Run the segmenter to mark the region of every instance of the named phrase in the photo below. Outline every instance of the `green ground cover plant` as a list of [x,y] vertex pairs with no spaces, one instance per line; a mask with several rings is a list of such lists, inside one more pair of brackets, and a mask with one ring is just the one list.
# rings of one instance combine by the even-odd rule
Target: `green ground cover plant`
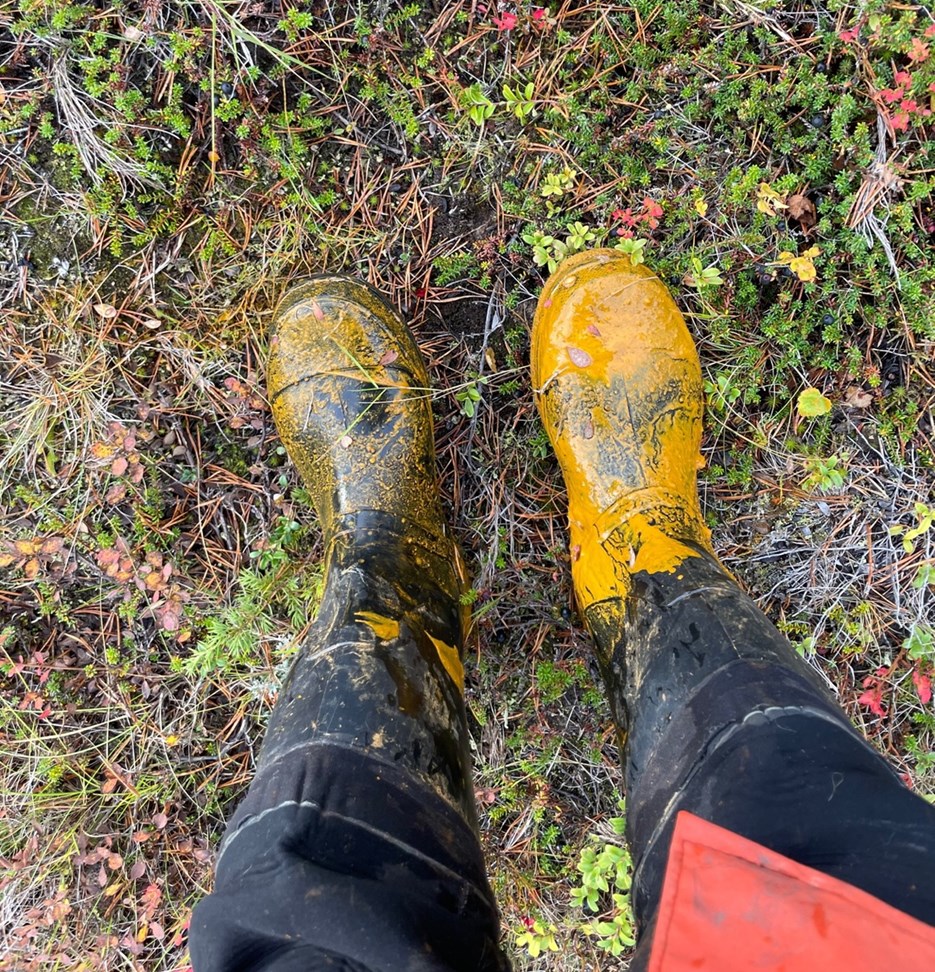
[[275,433],[263,390],[267,327],[280,294],[302,274],[340,270],[372,281],[406,313],[430,365],[443,496],[472,575],[473,630],[467,686],[483,832],[508,944],[520,969],[626,968],[630,934],[615,736],[572,598],[560,476],[533,407],[527,375],[530,316],[545,275],[564,255],[595,245],[615,246],[653,268],[673,291],[701,348],[707,397],[702,498],[719,555],[828,682],[858,724],[919,793],[935,794],[933,465],[935,20],[926,6],[878,0],[489,3],[173,0],[0,0],[0,843],[0,969],[185,971],[189,909],[207,889],[222,823],[244,791],[278,685],[314,611],[320,580],[320,532]]

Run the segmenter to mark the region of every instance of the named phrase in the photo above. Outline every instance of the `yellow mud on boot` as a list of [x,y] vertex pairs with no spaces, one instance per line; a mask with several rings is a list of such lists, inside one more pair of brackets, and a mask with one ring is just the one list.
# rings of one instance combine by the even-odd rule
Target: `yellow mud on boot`
[[448,533],[439,498],[428,373],[411,331],[375,290],[348,277],[314,277],[286,294],[278,310],[270,343],[268,394],[281,440],[304,481],[322,526],[325,546],[325,583],[320,613],[279,697],[264,747],[264,759],[274,759],[280,750],[318,744],[349,746],[419,775],[473,822],[474,809],[463,698],[463,648],[468,610],[459,602],[466,585],[460,553]]
[[632,574],[675,571],[686,558],[697,556],[697,545],[707,548],[709,535],[698,506],[696,477],[699,466],[703,394],[699,358],[682,316],[661,281],[645,266],[632,266],[628,257],[612,249],[583,252],[565,261],[549,279],[539,299],[533,328],[531,362],[533,386],[539,411],[561,467],[568,491],[572,570],[576,595],[583,612],[604,601],[618,601],[629,593]]

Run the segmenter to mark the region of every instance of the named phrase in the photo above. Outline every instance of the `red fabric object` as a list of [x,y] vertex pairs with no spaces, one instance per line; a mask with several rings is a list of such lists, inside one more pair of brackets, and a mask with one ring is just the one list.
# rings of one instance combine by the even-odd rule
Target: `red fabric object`
[[935,968],[935,929],[880,901],[864,891],[798,863],[724,829],[680,811],[672,839],[648,972],[749,972],[760,969],[778,972],[855,972],[859,970],[897,969],[901,972],[933,972]]

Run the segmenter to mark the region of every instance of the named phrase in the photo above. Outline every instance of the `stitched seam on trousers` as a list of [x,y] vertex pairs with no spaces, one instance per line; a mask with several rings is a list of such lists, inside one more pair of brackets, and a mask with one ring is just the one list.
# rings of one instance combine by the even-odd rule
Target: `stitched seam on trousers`
[[287,800],[275,806],[267,808],[244,822],[223,844],[215,864],[215,871],[219,867],[225,853],[237,837],[269,814],[288,806],[293,806],[297,808],[313,808],[321,810],[320,805],[312,801],[305,801]]

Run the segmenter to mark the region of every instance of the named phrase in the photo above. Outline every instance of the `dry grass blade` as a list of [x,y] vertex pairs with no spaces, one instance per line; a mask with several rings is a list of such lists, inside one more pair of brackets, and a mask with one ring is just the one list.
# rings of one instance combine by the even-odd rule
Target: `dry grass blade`
[[877,206],[886,206],[889,198],[901,190],[903,181],[893,163],[896,152],[888,157],[886,143],[888,131],[886,121],[881,112],[877,114],[877,141],[876,156],[859,188],[845,222],[846,227],[856,230],[872,247],[875,240],[879,242],[886,255],[888,263],[898,286],[899,282],[899,272],[893,249],[885,233],[886,219],[876,215]]
[[81,93],[72,78],[68,55],[61,55],[52,62],[51,75],[54,96],[63,130],[72,138],[80,159],[89,177],[95,185],[103,185],[106,174],[114,175],[122,182],[140,186],[161,187],[161,182],[141,164],[126,158],[109,145],[98,133],[98,129],[107,125],[106,121],[95,114],[86,102],[87,95]]

